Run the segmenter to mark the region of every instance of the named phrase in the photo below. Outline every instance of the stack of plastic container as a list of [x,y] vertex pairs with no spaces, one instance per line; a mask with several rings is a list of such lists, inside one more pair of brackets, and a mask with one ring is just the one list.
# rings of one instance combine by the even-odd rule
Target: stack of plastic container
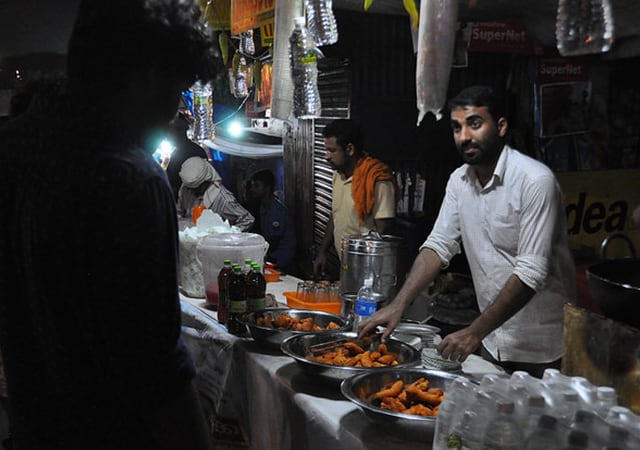
[[457,380],[447,389],[447,396],[441,405],[438,413],[433,444],[434,449],[533,449],[640,449],[640,417],[627,408],[617,405],[615,389],[608,387],[597,387],[584,378],[565,376],[556,370],[548,369],[542,379],[535,378],[524,372],[514,372],[511,376],[491,374],[485,375],[479,386],[465,380]]

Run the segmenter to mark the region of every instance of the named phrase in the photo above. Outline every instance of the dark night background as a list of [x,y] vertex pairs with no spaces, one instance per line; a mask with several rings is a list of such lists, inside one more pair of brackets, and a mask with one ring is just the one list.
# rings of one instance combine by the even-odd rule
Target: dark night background
[[10,88],[15,79],[15,69],[18,68],[26,75],[43,71],[60,70],[64,69],[64,56],[75,13],[80,0],[0,0],[0,89]]

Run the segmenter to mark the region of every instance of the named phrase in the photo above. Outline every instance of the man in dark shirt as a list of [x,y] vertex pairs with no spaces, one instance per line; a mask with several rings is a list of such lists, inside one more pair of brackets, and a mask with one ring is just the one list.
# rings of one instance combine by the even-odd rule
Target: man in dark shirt
[[270,245],[266,256],[267,261],[275,263],[279,269],[289,272],[293,269],[296,243],[295,225],[291,219],[286,208],[277,198],[274,194],[275,177],[270,170],[264,169],[253,174],[249,181],[249,198],[259,203],[259,223],[257,232],[261,234]]
[[164,172],[145,148],[147,136],[170,121],[177,108],[179,96],[196,78],[207,79],[213,74],[213,41],[199,19],[201,10],[192,1],[184,0],[82,0],[68,49],[68,83],[58,92],[36,97],[30,110],[0,129],[0,210],[0,342],[7,378],[13,449],[81,450],[211,449],[211,443],[193,384],[194,366],[180,336],[180,309],[176,279],[177,227],[173,195]]

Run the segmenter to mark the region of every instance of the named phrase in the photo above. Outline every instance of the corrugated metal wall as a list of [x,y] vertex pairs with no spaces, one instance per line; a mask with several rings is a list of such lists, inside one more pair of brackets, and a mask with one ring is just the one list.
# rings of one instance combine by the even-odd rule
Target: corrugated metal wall
[[[297,226],[297,253],[304,275],[311,275],[311,247],[318,244],[322,240],[331,212],[332,188],[332,170],[325,160],[325,154],[322,131],[329,122],[337,118],[348,118],[350,114],[350,93],[349,66],[347,61],[326,59],[320,66],[318,77],[318,83],[322,104],[322,117],[314,120],[299,120],[296,127],[292,125],[285,135],[284,148],[285,173],[287,190],[286,196],[289,210],[294,212]],[[338,274],[339,264],[336,254],[328,260],[328,270],[332,273]]]

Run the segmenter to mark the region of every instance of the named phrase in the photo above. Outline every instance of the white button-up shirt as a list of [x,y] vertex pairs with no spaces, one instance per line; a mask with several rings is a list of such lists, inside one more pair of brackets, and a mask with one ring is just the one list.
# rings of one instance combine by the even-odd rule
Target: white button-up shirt
[[536,292],[529,302],[517,313],[483,340],[483,345],[497,360],[541,363],[554,361],[562,356],[563,340],[563,304],[575,298],[575,271],[567,242],[567,231],[562,192],[551,170],[542,163],[505,145],[500,156],[492,177],[484,187],[479,182],[472,168],[466,164],[455,170],[448,181],[445,197],[433,229],[423,245],[436,252],[446,267],[453,256],[460,252],[462,242],[469,264],[480,310],[484,311],[495,299],[512,273]]

